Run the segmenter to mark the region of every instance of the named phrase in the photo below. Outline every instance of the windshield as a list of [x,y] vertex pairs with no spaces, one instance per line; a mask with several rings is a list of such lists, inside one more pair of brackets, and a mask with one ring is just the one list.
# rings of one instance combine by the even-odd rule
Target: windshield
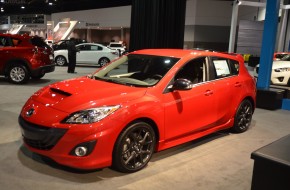
[[290,54],[288,54],[286,55],[280,59],[283,61],[290,61]]
[[145,87],[153,86],[158,83],[173,66],[179,59],[178,58],[158,56],[146,55],[131,54],[124,56],[108,65],[97,72],[92,76],[97,80],[103,80],[109,82],[115,83],[132,86]]

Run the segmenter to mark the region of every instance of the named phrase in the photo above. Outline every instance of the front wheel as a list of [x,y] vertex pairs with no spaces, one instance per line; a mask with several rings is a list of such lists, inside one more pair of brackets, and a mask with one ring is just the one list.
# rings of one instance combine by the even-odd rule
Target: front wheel
[[234,125],[232,128],[234,132],[241,133],[246,131],[249,127],[251,123],[253,112],[253,107],[252,103],[248,100],[247,99],[243,101],[242,101],[237,110],[234,120]]
[[112,167],[118,171],[126,173],[130,173],[138,171],[144,168],[148,163],[151,158],[155,148],[156,140],[154,131],[150,125],[144,122],[136,122],[127,127],[119,136],[114,148],[113,157],[113,162]]
[[16,84],[21,84],[26,83],[29,79],[30,78],[29,73],[27,69],[24,65],[16,63],[14,64],[13,64],[9,67],[7,76],[8,76],[9,81]]

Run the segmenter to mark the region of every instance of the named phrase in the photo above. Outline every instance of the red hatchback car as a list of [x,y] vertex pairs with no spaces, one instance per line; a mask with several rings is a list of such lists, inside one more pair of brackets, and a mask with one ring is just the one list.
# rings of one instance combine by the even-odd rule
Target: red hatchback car
[[229,128],[238,133],[246,131],[250,125],[255,106],[256,87],[254,79],[248,73],[241,56],[207,51],[159,49],[152,50],[141,50],[125,55],[102,68],[92,75],[64,81],[47,86],[35,93],[25,104],[19,117],[19,122],[25,144],[32,151],[50,158],[61,164],[75,168],[88,169],[101,168],[111,166],[115,169],[122,172],[135,172],[145,167],[149,161],[154,151],[160,151],[201,137],[220,130]]
[[26,83],[30,78],[39,79],[43,77],[47,73],[55,71],[55,67],[52,49],[45,43],[43,39],[37,36],[33,36],[12,34],[0,34],[0,75],[7,77],[10,82],[18,84]]

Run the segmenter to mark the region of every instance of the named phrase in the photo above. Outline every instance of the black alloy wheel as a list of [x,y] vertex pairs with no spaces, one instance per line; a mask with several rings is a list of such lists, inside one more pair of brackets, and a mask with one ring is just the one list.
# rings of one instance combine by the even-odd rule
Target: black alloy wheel
[[253,112],[253,107],[252,103],[248,100],[247,99],[243,101],[239,106],[236,113],[235,118],[234,124],[233,128],[232,128],[234,132],[241,133],[246,131],[249,127],[251,123]]
[[124,130],[119,137],[115,145],[113,155],[113,168],[118,171],[126,173],[130,173],[138,171],[144,168],[148,163],[151,158],[153,153],[155,149],[156,140],[155,133],[151,126],[147,123],[143,122],[136,122],[131,125]]

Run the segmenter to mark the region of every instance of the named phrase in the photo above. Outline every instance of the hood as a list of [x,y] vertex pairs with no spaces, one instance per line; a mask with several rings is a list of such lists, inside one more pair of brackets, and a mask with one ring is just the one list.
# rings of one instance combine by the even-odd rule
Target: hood
[[290,68],[290,61],[274,61],[272,67],[272,69],[283,68]]
[[146,92],[146,88],[141,88],[133,87],[117,84],[96,80],[84,77],[81,77],[56,83],[48,86],[35,93],[32,97],[32,99],[46,106],[62,111],[69,113],[85,109],[107,105],[119,105],[126,102],[142,97]]

